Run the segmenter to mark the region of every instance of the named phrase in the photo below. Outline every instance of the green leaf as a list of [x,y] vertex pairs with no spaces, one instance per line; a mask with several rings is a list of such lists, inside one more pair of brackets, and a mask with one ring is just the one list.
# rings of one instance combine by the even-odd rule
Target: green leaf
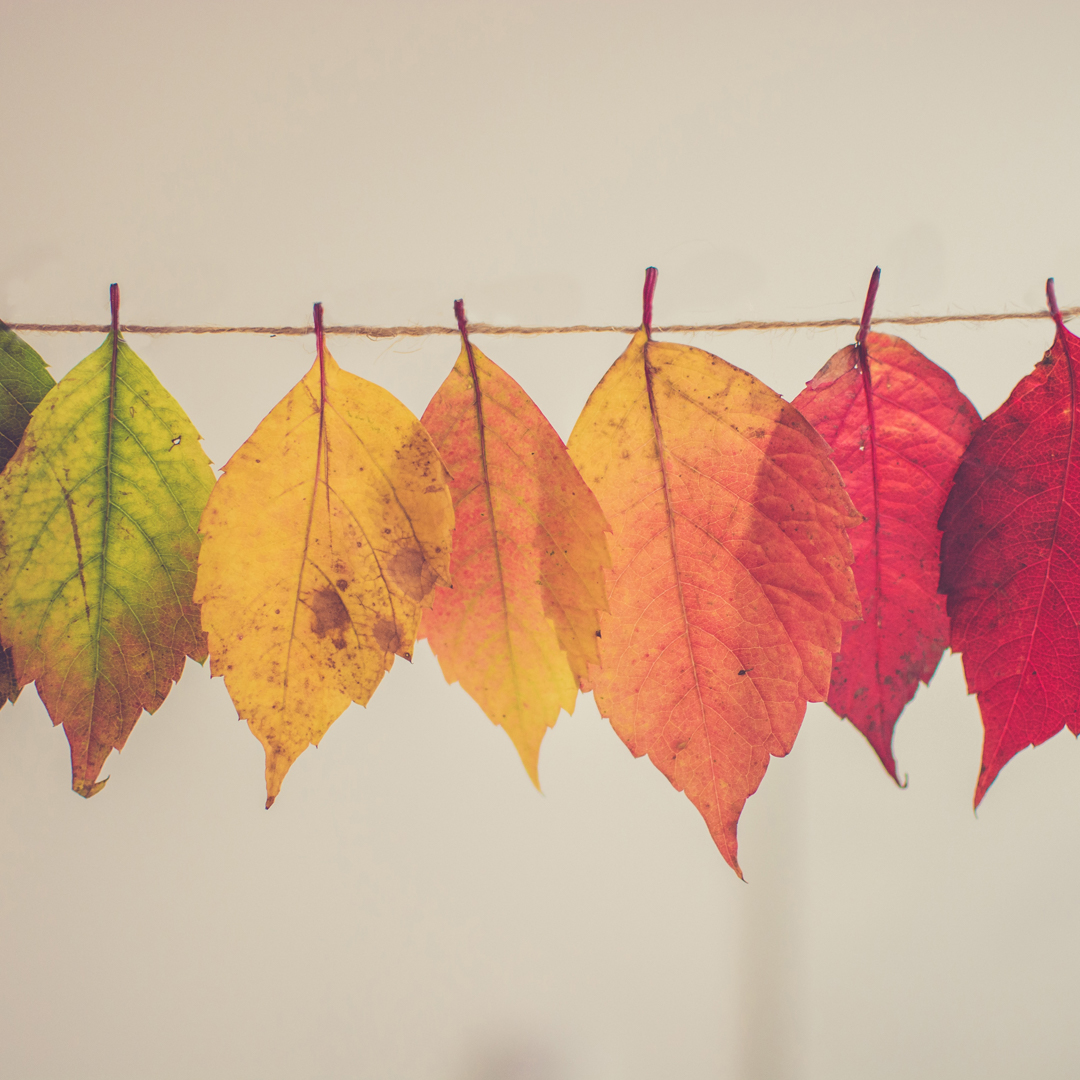
[[[4,467],[15,453],[33,411],[55,383],[40,355],[0,320],[0,470]],[[0,647],[0,708],[7,701],[14,703],[21,689],[14,672],[10,649]]]
[[4,323],[0,320],[0,470],[4,467],[15,453],[33,411],[55,383],[40,355]]
[[55,724],[63,723],[71,747],[73,790],[88,798],[104,785],[96,780],[112,748],[122,748],[142,710],[155,711],[182,672],[185,655],[204,660],[207,648],[192,594],[197,570],[199,517],[214,482],[210,463],[186,414],[118,334],[111,333],[98,350],[81,362],[49,392],[33,414],[18,449],[0,478],[0,639],[11,649],[20,686],[36,680],[38,692]]

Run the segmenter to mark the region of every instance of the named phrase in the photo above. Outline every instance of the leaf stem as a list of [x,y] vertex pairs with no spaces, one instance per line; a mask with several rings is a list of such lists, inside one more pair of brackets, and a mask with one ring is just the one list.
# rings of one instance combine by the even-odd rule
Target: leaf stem
[[1070,376],[1070,385],[1073,389],[1073,393],[1075,398],[1073,359],[1069,346],[1068,337],[1062,315],[1058,305],[1053,277],[1047,279],[1046,293],[1049,307],[1057,328],[1057,333],[1061,340],[1063,350],[1068,364]]
[[858,361],[861,368],[865,368],[867,360],[866,343],[866,337],[869,331],[874,306],[879,284],[881,271],[880,267],[875,267],[870,280],[859,329],[856,336],[856,343],[858,350]]
[[642,326],[647,336],[651,338],[652,326],[653,299],[659,270],[655,267],[647,267],[643,292],[643,313]]
[[325,340],[323,318],[323,306],[321,302],[315,302],[313,309],[314,324],[318,359],[320,367],[320,389],[323,400],[325,400],[326,379],[325,374]]
[[[1047,279],[1046,288],[1046,294],[1049,308],[1056,325],[1058,331],[1064,340],[1065,330],[1063,319],[1057,301],[1054,279],[1051,277]],[[1067,345],[1066,352],[1068,352]]]

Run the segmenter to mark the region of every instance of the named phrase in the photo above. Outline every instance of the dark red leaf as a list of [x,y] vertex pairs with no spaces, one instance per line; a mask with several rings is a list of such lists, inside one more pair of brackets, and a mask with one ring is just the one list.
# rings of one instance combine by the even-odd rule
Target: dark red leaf
[[1047,289],[1059,328],[1052,346],[1031,374],[1021,380],[1005,403],[983,422],[965,453],[939,524],[943,530],[941,584],[952,620],[952,649],[962,653],[969,691],[977,694],[984,727],[982,764],[975,796],[976,807],[1004,764],[1024,747],[1042,743],[1067,726],[1075,735],[1080,732],[1080,480],[1075,418],[1080,340],[1063,327],[1050,282]]

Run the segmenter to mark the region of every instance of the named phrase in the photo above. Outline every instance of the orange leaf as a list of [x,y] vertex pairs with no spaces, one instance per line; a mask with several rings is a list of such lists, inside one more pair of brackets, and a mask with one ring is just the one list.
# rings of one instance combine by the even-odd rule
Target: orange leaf
[[412,413],[386,390],[340,369],[323,346],[320,304],[315,306],[318,358],[304,379],[276,406],[226,465],[199,523],[203,539],[196,592],[208,641],[213,675],[223,675],[234,704],[266,750],[267,807],[271,805],[291,764],[308,745],[317,743],[352,700],[365,705],[398,654],[409,660],[421,608],[437,581],[446,581],[453,517],[444,469],[426,432]]
[[636,757],[645,754],[699,808],[723,857],[738,872],[736,828],[742,807],[763,778],[770,757],[790,751],[809,700],[823,700],[828,692],[832,655],[841,642],[841,621],[860,617],[846,529],[860,522],[822,440],[797,411],[755,377],[700,349],[650,340],[653,268],[646,277],[644,325],[590,396],[567,447],[614,528],[608,614],[602,617],[601,668],[591,672],[598,706]]
[[540,741],[563,709],[573,712],[579,681],[598,657],[599,610],[606,608],[603,568],[610,564],[604,534],[607,526],[597,501],[579,475],[561,439],[523,389],[469,341],[460,300],[455,304],[464,345],[456,364],[423,415],[423,421],[450,472],[456,520],[451,565],[453,589],[437,588],[432,609],[423,619],[423,629],[449,683],[457,681],[509,735],[536,786]]

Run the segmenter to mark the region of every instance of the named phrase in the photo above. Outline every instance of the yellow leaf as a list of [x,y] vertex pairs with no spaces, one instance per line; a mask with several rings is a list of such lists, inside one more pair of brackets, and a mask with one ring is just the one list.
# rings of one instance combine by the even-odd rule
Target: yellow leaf
[[308,745],[317,743],[351,701],[365,705],[398,654],[410,660],[421,607],[428,604],[435,583],[448,584],[453,513],[443,462],[416,417],[386,390],[340,369],[323,345],[320,305],[315,306],[318,358],[308,374],[269,414],[227,464],[201,519],[202,544],[196,593],[208,639],[212,674],[223,676],[235,706],[266,749],[267,807],[271,805],[290,766]]

